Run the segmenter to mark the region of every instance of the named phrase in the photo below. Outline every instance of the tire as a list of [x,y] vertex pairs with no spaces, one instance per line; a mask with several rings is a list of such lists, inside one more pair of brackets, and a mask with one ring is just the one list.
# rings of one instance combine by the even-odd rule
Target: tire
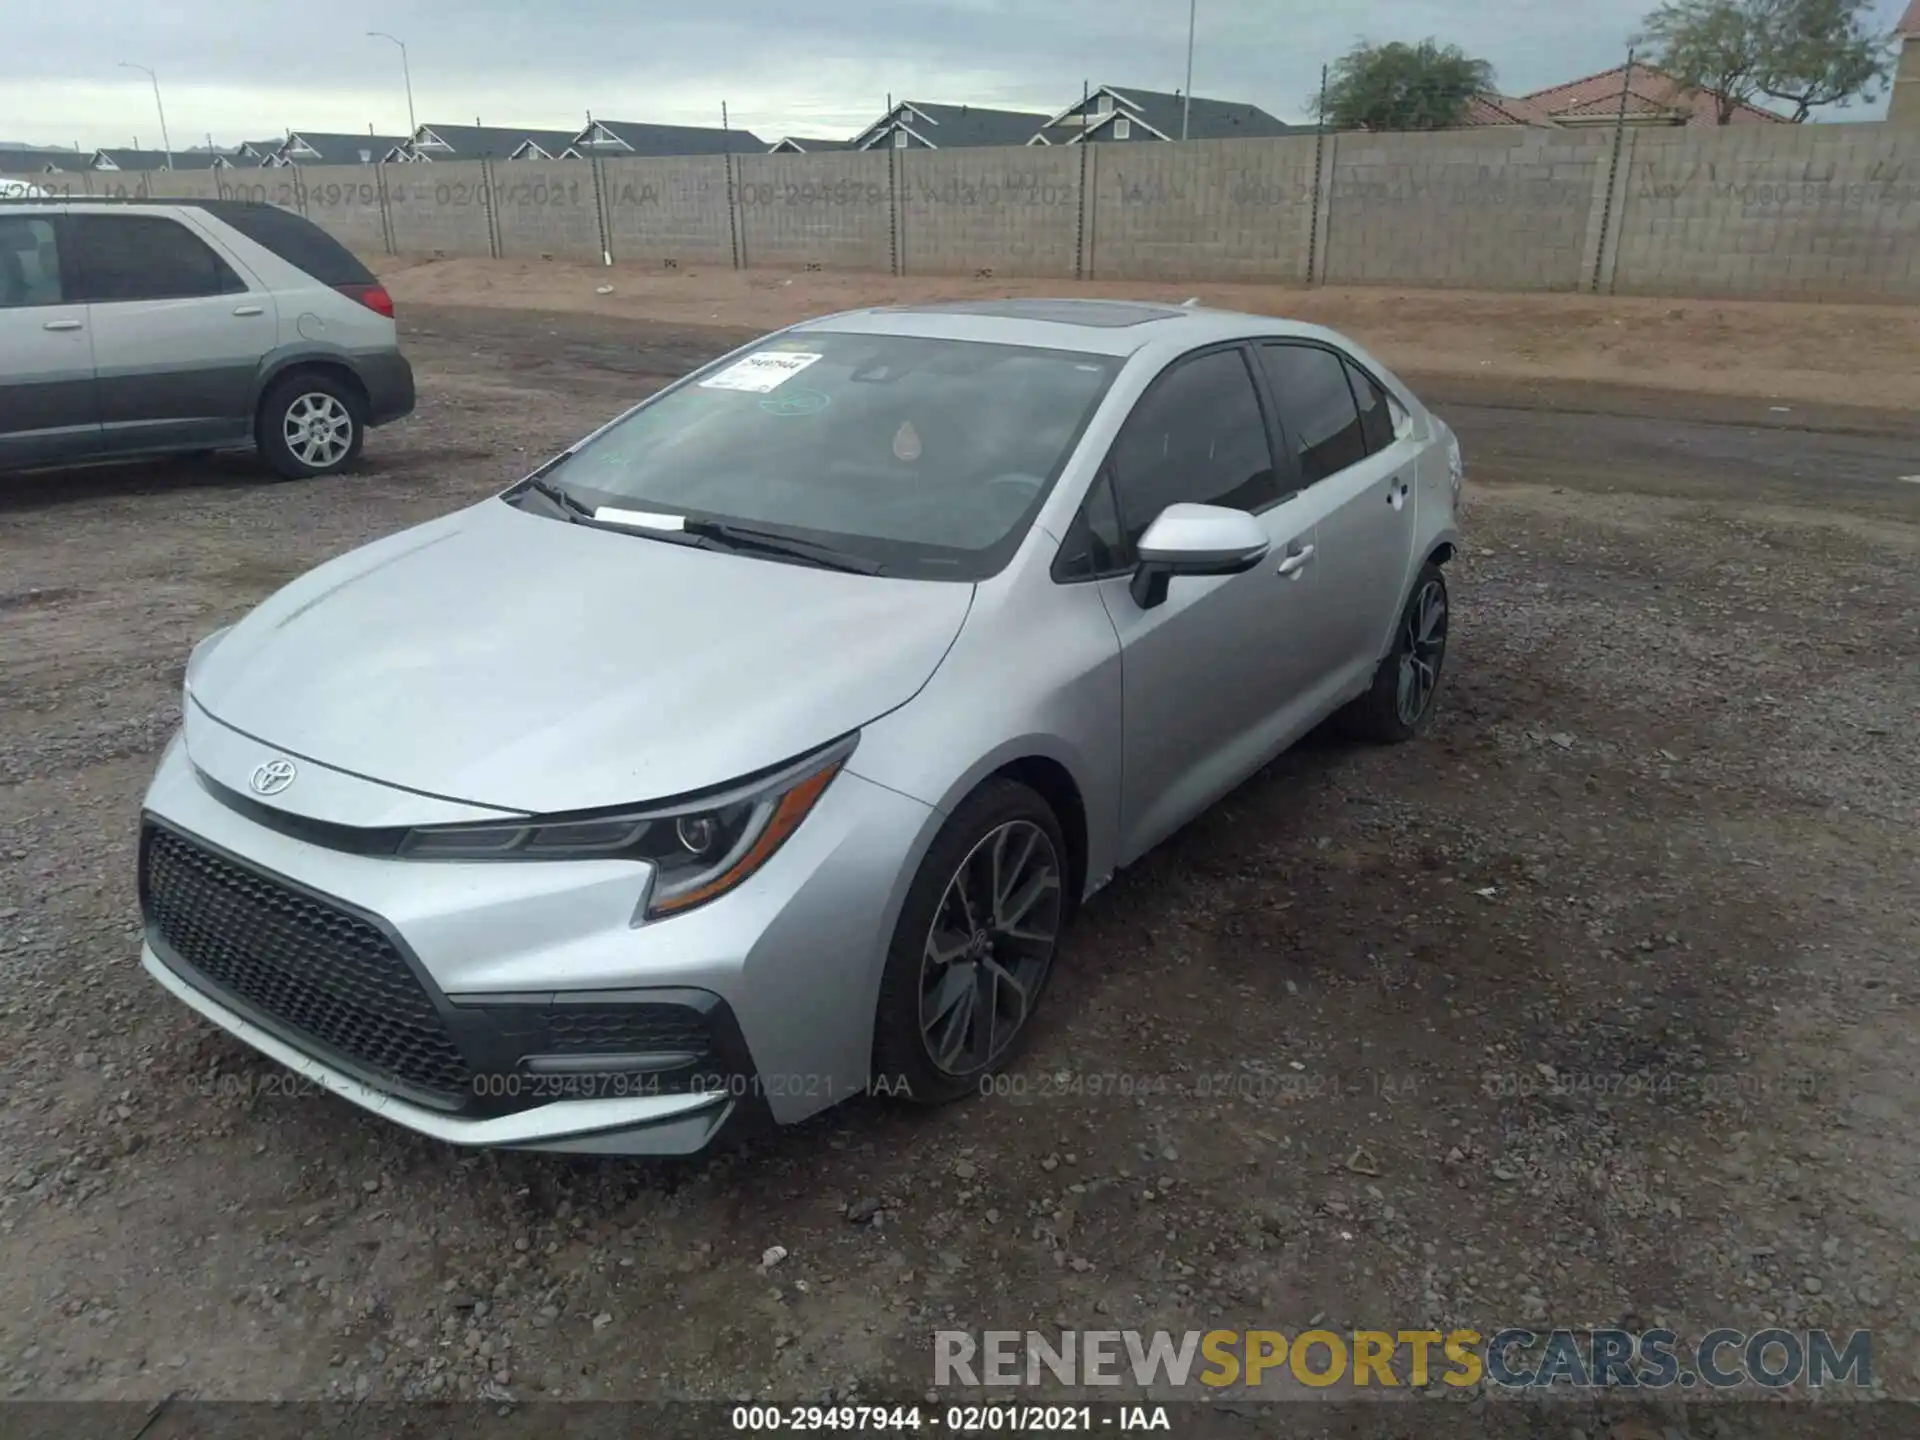
[[[331,376],[313,371],[298,371],[277,379],[263,397],[256,421],[256,442],[263,460],[283,479],[303,479],[336,473],[356,461],[364,444],[366,424],[364,403],[350,387]],[[325,437],[316,429],[300,440],[303,416],[329,427]]]
[[[1439,566],[1429,561],[1421,570],[1396,625],[1391,646],[1377,668],[1369,689],[1340,713],[1341,728],[1356,738],[1381,743],[1400,743],[1413,739],[1427,727],[1432,715],[1445,656],[1449,616],[1449,598],[1444,574]],[[1403,703],[1403,671],[1407,673],[1407,683],[1417,688],[1418,668],[1428,666],[1428,679],[1410,706]],[[1437,601],[1437,613],[1430,607]]]
[[[1068,854],[1057,818],[1046,802],[1025,784],[997,778],[984,784],[954,810],[934,840],[909,890],[889,948],[876,1015],[873,1074],[879,1091],[923,1105],[944,1104],[979,1090],[983,1081],[1019,1053],[1051,975],[1061,929],[1070,913]],[[1013,934],[995,925],[989,898],[996,852],[1003,871],[1001,918],[1018,920]],[[960,899],[952,892],[964,866],[969,876]],[[963,900],[976,910],[967,934]],[[981,1028],[983,998],[994,1029]],[[1032,898],[1017,914],[1013,905],[1029,890]],[[1023,937],[1046,933],[1044,944]],[[1051,867],[1050,889],[1042,874]]]

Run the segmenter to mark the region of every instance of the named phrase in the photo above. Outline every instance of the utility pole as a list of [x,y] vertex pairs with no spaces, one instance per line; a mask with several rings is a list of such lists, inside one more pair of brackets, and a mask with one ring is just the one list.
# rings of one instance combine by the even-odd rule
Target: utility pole
[[1195,25],[1197,14],[1197,0],[1190,0],[1189,27],[1185,87],[1182,94],[1182,107],[1181,140],[1185,141],[1188,137],[1189,116],[1192,84]]
[[386,32],[371,32],[366,32],[369,38],[384,38],[395,44],[399,49],[402,61],[409,118],[409,140],[417,135],[417,122],[415,117],[414,100],[411,86],[410,67],[406,43]]
[[133,68],[147,73],[152,83],[156,107],[162,132],[166,169],[173,170],[172,155],[157,76],[153,70],[148,67],[131,62],[119,62],[122,68]]

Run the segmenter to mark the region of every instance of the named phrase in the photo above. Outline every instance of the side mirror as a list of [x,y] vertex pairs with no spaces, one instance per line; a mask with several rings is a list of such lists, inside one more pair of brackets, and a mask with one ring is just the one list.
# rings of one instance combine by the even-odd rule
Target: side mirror
[[1240,574],[1259,564],[1270,551],[1270,541],[1260,521],[1248,512],[1224,507],[1183,502],[1166,507],[1148,528],[1137,546],[1139,561],[1130,586],[1131,596],[1143,610],[1164,603],[1170,579],[1175,576],[1219,576]]

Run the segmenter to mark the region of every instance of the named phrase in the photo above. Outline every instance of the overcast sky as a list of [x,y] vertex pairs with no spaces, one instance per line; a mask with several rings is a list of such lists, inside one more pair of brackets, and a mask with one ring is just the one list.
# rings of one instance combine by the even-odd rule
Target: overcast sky
[[[886,96],[1053,111],[1078,96],[1083,81],[1176,90],[1184,79],[1188,0],[760,0],[326,0],[25,0],[9,7],[0,66],[0,140],[91,146],[159,143],[159,127],[148,77],[115,62],[133,61],[157,70],[173,145],[272,137],[290,128],[404,134],[408,117],[398,49],[363,32],[386,29],[408,42],[419,120],[578,128],[587,110],[607,118],[717,124],[723,98],[738,123],[770,139],[785,133],[847,136],[881,112]],[[1257,103],[1287,120],[1299,119],[1323,62],[1361,40],[1449,40],[1494,63],[1501,89],[1521,93],[1617,65],[1648,0],[1198,0],[1194,93]],[[1877,0],[1876,14],[1890,29],[1904,0]],[[1881,107],[1854,107],[1846,116],[1874,117]]]

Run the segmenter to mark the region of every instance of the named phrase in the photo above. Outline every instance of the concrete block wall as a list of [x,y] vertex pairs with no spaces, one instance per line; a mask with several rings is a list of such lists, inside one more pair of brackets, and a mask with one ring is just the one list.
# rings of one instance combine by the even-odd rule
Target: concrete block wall
[[1288,137],[1277,140],[1204,141],[1181,146],[1157,144],[1097,144],[1089,147],[1088,275],[1101,279],[1177,279],[1306,281],[1312,223],[1316,141],[1310,137]]
[[809,155],[764,154],[736,158],[736,196],[745,264],[891,271],[895,255],[894,185],[889,154],[874,152]]
[[[347,168],[371,183],[376,169],[383,175],[392,248],[402,254],[438,254],[446,256],[489,256],[494,253],[487,165],[478,161]],[[345,220],[340,211],[312,204],[316,185],[336,174],[338,166],[302,170],[309,217],[329,229]],[[345,241],[346,231],[335,231]]]
[[155,198],[220,199],[218,171],[159,171],[145,175],[145,195]]
[[543,256],[622,263],[845,268],[895,273],[1468,286],[1492,289],[1920,301],[1920,125],[1855,123],[1700,130],[1520,129],[1208,142],[807,155],[447,164],[21,177],[61,194],[240,198],[279,204],[306,214],[364,255]]
[[1581,259],[1588,251],[1588,219],[1595,196],[1596,168],[1608,165],[1612,134],[1513,127],[1487,130],[1385,135],[1344,134],[1327,138],[1325,203],[1328,219],[1320,278],[1329,283],[1406,283],[1521,290],[1572,290],[1583,285]]
[[902,273],[908,274],[992,272],[996,276],[1074,276],[1080,226],[1080,159],[1076,147],[1034,146],[936,151],[897,151]]
[[[339,166],[296,169],[293,180],[299,210],[360,254],[380,254],[380,247],[392,248],[387,228],[395,211],[395,182],[402,172],[413,167]],[[439,195],[434,195],[434,206],[439,209]]]
[[1623,293],[1920,300],[1920,128],[1861,123],[1633,133],[1624,155],[1618,233],[1609,287]]
[[728,159],[724,156],[650,159],[621,158],[598,161],[614,257],[619,261],[660,264],[670,260],[678,264],[733,264],[736,244],[728,206]]
[[499,247],[501,256],[600,261],[604,249],[595,184],[594,166],[577,162],[494,162],[489,165]]

